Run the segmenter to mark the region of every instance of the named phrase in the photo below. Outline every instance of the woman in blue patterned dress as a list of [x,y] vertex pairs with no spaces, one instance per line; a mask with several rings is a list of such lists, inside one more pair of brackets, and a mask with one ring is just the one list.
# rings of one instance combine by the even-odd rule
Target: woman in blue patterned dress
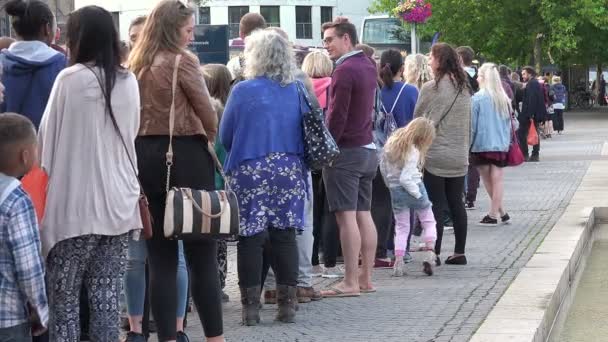
[[259,308],[263,266],[265,262],[271,263],[276,274],[278,310],[277,320],[288,323],[295,322],[296,289],[298,272],[298,253],[296,243],[296,231],[303,228],[304,201],[307,195],[306,187],[307,171],[303,161],[303,150],[302,117],[299,97],[294,74],[296,67],[292,50],[288,41],[276,32],[269,30],[259,30],[246,39],[245,58],[245,75],[247,80],[239,83],[234,87],[228,100],[220,128],[220,139],[228,153],[225,164],[229,184],[237,195],[239,201],[241,230],[238,245],[238,271],[243,309],[243,325],[255,325],[260,321]]

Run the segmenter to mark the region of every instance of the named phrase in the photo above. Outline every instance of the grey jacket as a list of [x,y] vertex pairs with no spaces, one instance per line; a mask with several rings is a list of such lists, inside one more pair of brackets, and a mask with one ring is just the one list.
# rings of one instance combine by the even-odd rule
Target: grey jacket
[[[413,117],[426,117],[438,124],[436,137],[426,156],[425,168],[433,175],[448,178],[461,177],[467,174],[469,162],[468,158],[470,142],[471,120],[471,99],[470,92],[465,89],[459,93],[457,88],[453,85],[448,76],[444,76],[439,82],[438,88],[435,87],[436,81],[430,81],[424,84],[420,92],[418,100]],[[453,102],[454,106],[440,123],[439,122]]]

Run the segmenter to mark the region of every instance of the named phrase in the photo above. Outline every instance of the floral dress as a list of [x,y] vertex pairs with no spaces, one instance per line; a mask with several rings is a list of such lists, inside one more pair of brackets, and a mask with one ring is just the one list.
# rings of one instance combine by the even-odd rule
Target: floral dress
[[236,169],[230,172],[227,176],[230,187],[235,193],[238,199],[240,216],[240,235],[246,237],[253,236],[262,232],[269,228],[280,229],[303,229],[304,204],[307,194],[305,166],[300,156],[284,153],[273,153],[265,157],[246,161]]

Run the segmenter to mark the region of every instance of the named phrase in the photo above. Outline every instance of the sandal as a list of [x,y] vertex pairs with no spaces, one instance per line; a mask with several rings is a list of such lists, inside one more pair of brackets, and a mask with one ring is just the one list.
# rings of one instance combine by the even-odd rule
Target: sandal
[[324,298],[335,298],[354,297],[358,297],[360,296],[360,292],[356,293],[347,293],[335,287],[331,287],[327,290],[325,290],[321,291],[321,293]]
[[377,289],[373,287],[371,288],[360,288],[360,293],[367,294],[372,293],[376,293],[377,291]]

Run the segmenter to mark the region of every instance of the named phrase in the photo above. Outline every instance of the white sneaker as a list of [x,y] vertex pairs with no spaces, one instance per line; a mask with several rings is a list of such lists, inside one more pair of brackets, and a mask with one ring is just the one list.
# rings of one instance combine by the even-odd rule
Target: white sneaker
[[322,275],[323,278],[331,278],[329,279],[343,278],[344,276],[344,271],[341,266],[337,266],[333,267],[326,267]]
[[402,258],[397,258],[393,267],[393,276],[396,277],[401,277],[406,275],[405,268],[405,264]]
[[324,267],[321,265],[316,265],[312,267],[311,277],[320,277],[323,275],[324,271]]

